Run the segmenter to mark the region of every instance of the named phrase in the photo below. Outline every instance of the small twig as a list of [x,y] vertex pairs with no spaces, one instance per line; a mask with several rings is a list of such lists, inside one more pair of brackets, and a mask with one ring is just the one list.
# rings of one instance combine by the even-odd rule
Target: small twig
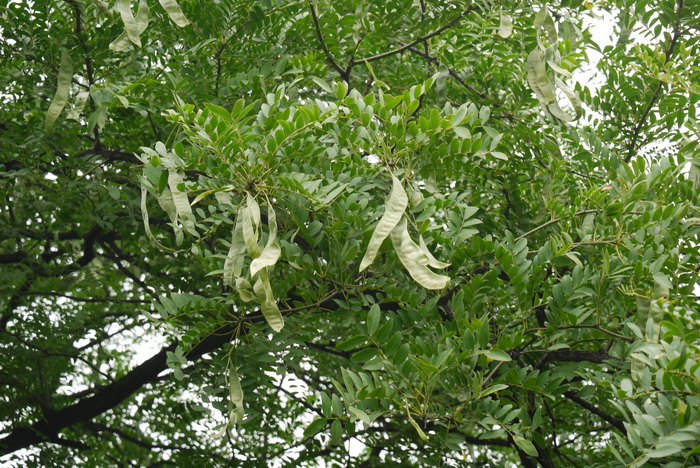
[[21,293],[21,295],[28,296],[52,296],[65,298],[76,301],[90,303],[134,303],[147,304],[152,302],[149,301],[134,299],[105,298],[94,298],[80,297],[72,295],[48,291],[26,291]]
[[505,361],[499,361],[498,363],[489,373],[484,379],[483,383],[482,381],[482,386],[491,380],[492,378]]
[[[647,118],[659,97],[659,96],[664,84],[663,80],[660,80],[653,95],[642,114],[633,132],[632,138],[628,146],[628,152],[624,159],[625,162],[629,162],[637,149],[637,142]],[[677,42],[681,35],[680,26],[678,21],[674,26],[674,31],[669,45],[665,52],[665,57],[664,66],[668,63],[677,43]],[[684,0],[679,0],[677,7],[677,15],[679,19],[684,5]]]
[[[488,97],[464,81],[462,77],[458,74],[456,70],[446,67],[450,75],[460,84],[467,89],[471,91],[481,98],[486,100]],[[436,57],[430,56],[428,52],[424,52],[417,49],[413,47],[409,47],[408,50],[424,58],[439,68],[442,64]]]
[[454,25],[470,13],[478,8],[473,6],[468,8],[462,13],[451,20],[443,26],[409,43],[402,46],[386,52],[369,57],[352,61],[354,65],[366,63],[382,59],[394,55],[398,54],[414,46],[430,39],[431,38],[440,34]]
[[[90,52],[83,32],[80,7],[76,0],[67,0],[73,7],[75,15],[75,29],[74,31],[84,52],[85,56],[84,60],[88,82],[91,88],[95,84],[94,73],[90,56]],[[100,136],[98,127],[96,125],[93,132],[97,147],[101,146]],[[93,102],[93,108],[94,106],[94,100]]]
[[117,246],[112,242],[110,243],[102,243],[103,247],[109,250],[113,254],[114,258],[111,259],[119,270],[139,286],[157,302],[159,302],[160,298],[158,294],[142,281],[133,273],[121,264],[121,260],[123,259],[123,254]]
[[279,386],[277,389],[282,392],[291,397],[292,399],[311,411],[315,413],[321,417],[324,417],[323,413],[317,408],[309,403],[304,399],[296,395],[282,386]]
[[[560,218],[556,218],[536,227],[535,228],[516,238],[515,237],[515,241],[518,241],[535,233],[542,229],[554,224],[561,222],[563,220]],[[591,209],[589,210],[584,210],[574,213],[573,216],[579,216],[592,213],[597,213],[601,210],[595,209]]]
[[315,303],[297,307],[293,308],[288,308],[281,311],[284,314],[289,314],[300,311],[315,308],[319,308],[322,304],[336,296],[341,292],[336,290],[315,302]]
[[315,8],[311,0],[309,0],[308,3],[317,35],[318,38],[325,55],[331,65],[340,75],[346,82],[349,82],[349,71],[354,64],[354,60],[350,62],[348,70],[344,70],[336,61],[328,48],[323,36],[320,25],[318,16]]

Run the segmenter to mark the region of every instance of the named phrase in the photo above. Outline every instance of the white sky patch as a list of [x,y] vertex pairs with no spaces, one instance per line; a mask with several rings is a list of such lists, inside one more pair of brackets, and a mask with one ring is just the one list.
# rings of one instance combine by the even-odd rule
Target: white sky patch
[[[617,20],[612,13],[602,10],[595,10],[596,19],[588,17],[584,19],[584,24],[590,32],[593,39],[601,50],[608,46],[612,46],[615,44],[614,31],[614,27]],[[603,54],[593,49],[587,49],[589,60],[586,66],[578,70],[574,74],[574,80],[580,84],[597,90],[605,81],[603,75],[597,71],[598,64],[603,57]]]

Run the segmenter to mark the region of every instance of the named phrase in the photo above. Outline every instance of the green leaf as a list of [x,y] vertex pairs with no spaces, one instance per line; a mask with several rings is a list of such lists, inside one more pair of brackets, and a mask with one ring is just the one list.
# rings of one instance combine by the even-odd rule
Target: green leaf
[[159,0],[160,4],[166,11],[170,18],[176,25],[180,27],[184,27],[189,24],[189,20],[185,16],[181,9],[176,0]]
[[509,388],[509,386],[504,384],[494,384],[479,394],[479,397],[482,398],[489,395]]
[[393,187],[386,201],[384,214],[375,228],[372,235],[365,254],[361,262],[359,270],[360,272],[367,268],[374,260],[382,243],[398,223],[401,219],[405,210],[408,205],[408,197],[399,180],[394,176],[392,176]]
[[311,79],[320,87],[325,91],[330,94],[334,93],[333,92],[329,84],[324,80],[318,77],[312,75]]
[[232,121],[232,117],[230,113],[224,108],[218,105],[210,103],[204,103],[205,108],[225,121],[228,122]]
[[522,450],[527,454],[531,456],[538,456],[537,450],[532,442],[528,440],[518,436],[514,436],[513,439],[518,447]]
[[339,101],[344,99],[347,93],[347,86],[345,82],[341,81],[336,83],[336,89],[335,93],[336,97]]
[[453,129],[455,133],[459,138],[466,139],[470,139],[471,137],[471,133],[467,128],[463,127],[454,127]]
[[343,429],[340,420],[336,419],[331,425],[331,444],[336,445],[341,444],[342,440]]
[[356,348],[361,345],[365,344],[367,340],[367,336],[363,335],[358,335],[351,338],[336,344],[336,348],[343,350],[352,350]]
[[312,437],[319,432],[324,428],[327,422],[327,418],[316,418],[304,431],[304,438],[308,438]]
[[362,369],[370,371],[376,371],[383,368],[384,367],[384,363],[382,358],[378,355],[373,358],[365,363],[362,367]]
[[506,362],[512,360],[510,356],[504,351],[499,349],[492,349],[488,350],[484,350],[482,351],[484,355],[493,360]]
[[51,133],[55,122],[67,103],[69,95],[69,90],[73,74],[72,62],[68,53],[66,50],[62,50],[58,77],[57,88],[53,99],[47,111],[45,119],[45,127],[47,132]]
[[372,359],[378,355],[378,351],[374,348],[368,347],[370,348],[365,348],[352,355],[351,358],[352,361],[358,363],[364,363]]
[[374,304],[370,309],[367,316],[367,327],[369,335],[372,336],[374,335],[378,327],[379,323],[381,310],[379,304]]
[[654,449],[648,452],[648,456],[651,458],[662,458],[674,455],[685,449],[683,445],[673,441],[667,440],[661,444],[657,445]]
[[349,406],[348,409],[356,418],[362,421],[367,426],[371,425],[371,420],[367,413],[364,411],[360,409],[353,406]]
[[332,416],[331,399],[328,395],[328,394],[322,391],[321,393],[320,391],[321,401],[322,411],[323,415],[327,417],[328,418]]

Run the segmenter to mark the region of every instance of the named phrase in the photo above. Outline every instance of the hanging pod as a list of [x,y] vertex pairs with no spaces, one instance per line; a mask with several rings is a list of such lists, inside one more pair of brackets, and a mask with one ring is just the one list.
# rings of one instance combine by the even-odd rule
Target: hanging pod
[[444,275],[440,275],[435,273],[426,266],[430,263],[430,260],[423,250],[410,239],[407,229],[407,222],[404,220],[391,231],[391,239],[395,250],[400,260],[413,279],[426,289],[437,290],[445,288],[450,283],[450,277]]
[[58,78],[57,87],[54,97],[47,111],[45,119],[45,127],[47,132],[51,133],[55,122],[67,103],[69,95],[69,90],[73,74],[73,69],[71,60],[67,51],[62,50],[61,55],[61,59]]
[[[231,244],[224,265],[224,283],[229,286],[235,288],[243,302],[257,301],[260,305],[260,309],[267,322],[274,331],[280,331],[284,325],[284,319],[276,303],[270,280],[269,270],[277,263],[281,254],[281,249],[277,241],[277,225],[275,212],[269,199],[267,199],[267,210],[268,232],[266,245],[262,249],[259,243],[262,239],[262,230],[260,208],[255,198],[247,194],[245,203],[238,208],[236,223],[233,229]],[[245,253],[252,259],[248,277],[243,277]]]
[[401,183],[396,177],[392,175],[392,189],[387,199],[385,206],[385,212],[376,227],[372,235],[365,254],[362,259],[359,270],[360,272],[367,268],[375,259],[381,245],[401,219],[408,205],[408,197]]

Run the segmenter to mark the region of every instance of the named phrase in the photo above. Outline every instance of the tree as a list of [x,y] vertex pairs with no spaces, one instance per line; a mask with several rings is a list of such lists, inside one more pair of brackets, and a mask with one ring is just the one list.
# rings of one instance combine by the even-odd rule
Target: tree
[[[700,463],[700,310],[697,304],[700,164],[696,110],[700,88],[699,3],[695,0],[577,2],[351,1],[138,1],[10,2],[1,12],[2,154],[0,377],[3,463],[13,466],[231,466],[449,465],[460,466],[688,466]],[[600,49],[588,26],[614,20],[614,44]]]

